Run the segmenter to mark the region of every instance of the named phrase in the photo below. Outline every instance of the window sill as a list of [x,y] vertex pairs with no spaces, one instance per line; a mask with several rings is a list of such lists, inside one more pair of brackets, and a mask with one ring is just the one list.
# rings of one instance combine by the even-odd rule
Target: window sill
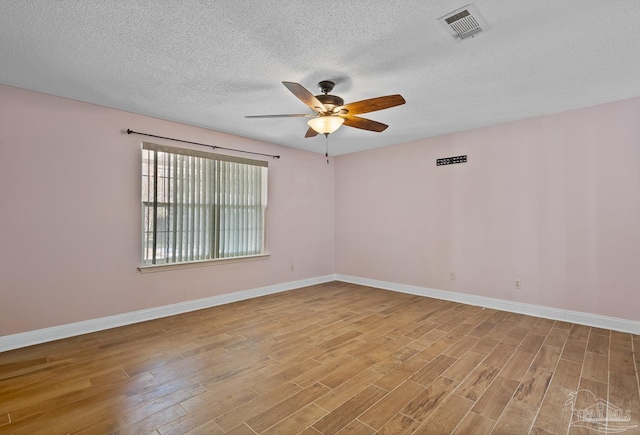
[[240,257],[206,260],[184,263],[174,263],[142,266],[140,266],[136,269],[142,274],[190,268],[199,267],[215,266],[215,265],[235,263],[252,261],[265,260],[269,258],[271,254],[258,254],[260,255],[255,255]]

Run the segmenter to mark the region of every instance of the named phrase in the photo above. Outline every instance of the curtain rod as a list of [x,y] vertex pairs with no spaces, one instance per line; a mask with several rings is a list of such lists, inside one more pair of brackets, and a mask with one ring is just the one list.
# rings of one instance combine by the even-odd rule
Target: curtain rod
[[195,142],[188,141],[167,137],[150,134],[134,131],[127,128],[127,134],[135,134],[147,136],[157,138],[170,140],[185,143],[191,144],[208,147],[215,149],[219,149],[224,150],[244,153],[269,157],[276,159],[280,159],[280,155],[273,155],[254,152],[223,147],[211,145]]

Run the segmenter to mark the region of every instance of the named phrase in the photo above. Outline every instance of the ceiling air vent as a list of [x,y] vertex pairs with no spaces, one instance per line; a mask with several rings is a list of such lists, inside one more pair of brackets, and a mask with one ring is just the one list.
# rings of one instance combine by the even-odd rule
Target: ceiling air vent
[[438,20],[454,38],[458,43],[468,38],[473,37],[487,28],[486,24],[473,4],[470,4],[461,8],[451,12],[438,19]]

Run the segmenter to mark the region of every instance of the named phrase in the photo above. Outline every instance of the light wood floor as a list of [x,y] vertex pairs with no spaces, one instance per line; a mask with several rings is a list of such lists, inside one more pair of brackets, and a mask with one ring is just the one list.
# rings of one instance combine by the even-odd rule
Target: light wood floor
[[[0,433],[15,434],[119,433],[128,434],[401,434],[586,434],[640,424],[640,404],[637,368],[640,358],[633,350],[640,345],[639,336],[335,282],[64,340],[0,354]],[[580,421],[581,412],[599,400],[608,401],[610,411],[620,410],[631,421],[594,423]],[[638,426],[623,433],[640,433]]]

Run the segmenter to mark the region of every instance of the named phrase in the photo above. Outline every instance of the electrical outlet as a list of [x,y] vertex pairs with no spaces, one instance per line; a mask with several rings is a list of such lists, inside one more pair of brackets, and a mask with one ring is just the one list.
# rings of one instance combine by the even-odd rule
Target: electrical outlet
[[515,282],[515,289],[520,289],[522,288],[522,284],[520,279],[516,279]]
[[452,280],[456,280],[456,272],[450,272],[450,279]]

